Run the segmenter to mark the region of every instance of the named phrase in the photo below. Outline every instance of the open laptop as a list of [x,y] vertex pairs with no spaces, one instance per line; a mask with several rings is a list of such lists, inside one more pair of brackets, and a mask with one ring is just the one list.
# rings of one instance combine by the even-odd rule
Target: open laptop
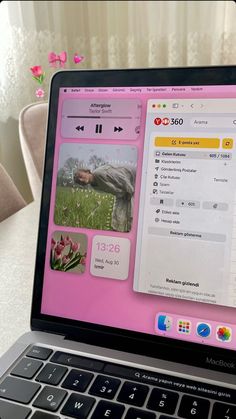
[[51,84],[45,164],[31,320],[32,331],[21,337],[0,361],[0,419],[67,419],[71,418],[112,419],[169,419],[173,418],[236,419],[236,211],[235,206],[236,170],[236,67],[193,68],[80,71],[61,71],[54,76]]

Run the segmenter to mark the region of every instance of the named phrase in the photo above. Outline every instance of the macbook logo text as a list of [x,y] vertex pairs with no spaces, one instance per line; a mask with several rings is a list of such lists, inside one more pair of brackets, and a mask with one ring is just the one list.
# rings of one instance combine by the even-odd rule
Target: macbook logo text
[[234,369],[235,367],[235,362],[227,362],[221,359],[217,360],[212,358],[207,357],[206,359],[206,363],[214,366],[225,367],[225,368]]

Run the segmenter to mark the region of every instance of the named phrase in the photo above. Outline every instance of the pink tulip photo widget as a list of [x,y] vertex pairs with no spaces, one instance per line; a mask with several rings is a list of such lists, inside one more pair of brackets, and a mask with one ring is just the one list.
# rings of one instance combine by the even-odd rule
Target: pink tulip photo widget
[[87,236],[83,234],[70,232],[59,231],[55,231],[52,235],[51,240],[51,246],[50,263],[51,269],[62,272],[66,272],[76,274],[81,274],[85,271],[87,248]]

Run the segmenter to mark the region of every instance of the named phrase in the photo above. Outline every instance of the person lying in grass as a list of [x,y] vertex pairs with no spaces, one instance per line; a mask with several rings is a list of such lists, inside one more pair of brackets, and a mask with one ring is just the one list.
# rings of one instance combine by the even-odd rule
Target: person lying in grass
[[90,185],[94,188],[104,192],[113,194],[115,198],[112,215],[112,229],[121,232],[128,232],[131,230],[133,214],[133,199],[134,195],[136,171],[134,167],[114,166],[106,164],[97,168],[92,172],[86,169],[78,169],[74,174],[74,182],[82,186]]

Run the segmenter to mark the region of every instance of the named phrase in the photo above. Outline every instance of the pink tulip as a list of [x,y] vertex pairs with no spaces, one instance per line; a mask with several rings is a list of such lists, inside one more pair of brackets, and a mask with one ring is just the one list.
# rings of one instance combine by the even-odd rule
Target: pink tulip
[[60,253],[64,250],[65,246],[61,244],[59,243],[61,242],[57,242],[57,244],[55,248],[55,252],[59,254],[62,254]]
[[62,256],[60,252],[55,251],[55,256],[54,254],[55,260],[61,260],[62,258]]
[[70,261],[70,257],[68,256],[64,256],[63,255],[62,262],[64,265]]
[[65,240],[62,238],[59,243],[59,245],[63,246],[64,248],[66,245]]
[[42,67],[40,66],[33,66],[35,67],[31,67],[30,69],[32,73],[33,76],[36,77],[40,77],[43,73]]
[[68,245],[71,244],[72,241],[70,237],[68,236],[64,239],[65,245],[66,246]]
[[75,242],[71,244],[71,248],[73,252],[77,252],[75,251],[79,250],[80,246],[80,244],[76,242]]
[[86,263],[86,258],[84,257],[82,257],[80,263],[82,264],[80,265],[85,265]]
[[56,242],[53,237],[51,240],[51,249],[53,250],[56,244]]

